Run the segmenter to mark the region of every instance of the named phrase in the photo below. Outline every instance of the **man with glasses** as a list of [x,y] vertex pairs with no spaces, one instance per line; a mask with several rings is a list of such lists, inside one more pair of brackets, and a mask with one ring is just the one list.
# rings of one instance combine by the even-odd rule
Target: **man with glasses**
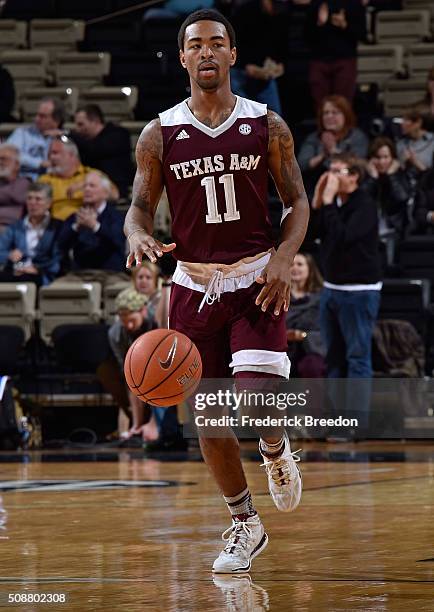
[[347,384],[341,386],[343,406],[350,407],[360,424],[356,435],[363,438],[369,426],[369,408],[370,386],[366,379],[372,378],[371,348],[372,334],[380,303],[381,277],[378,230],[378,215],[376,205],[367,192],[359,188],[363,177],[363,168],[350,154],[340,154],[332,157],[329,171],[323,174],[317,184],[312,205],[316,212],[317,229],[321,242],[321,255],[324,273],[324,289],[321,296],[320,314],[321,330],[326,346],[326,358],[328,377],[332,379],[347,378]]
[[65,109],[61,100],[47,97],[42,99],[38,107],[33,124],[19,127],[9,136],[7,142],[15,146],[20,151],[21,165],[21,175],[36,180],[40,174],[45,173],[49,163],[47,159],[49,148],[53,138],[61,133],[61,128],[65,119]]

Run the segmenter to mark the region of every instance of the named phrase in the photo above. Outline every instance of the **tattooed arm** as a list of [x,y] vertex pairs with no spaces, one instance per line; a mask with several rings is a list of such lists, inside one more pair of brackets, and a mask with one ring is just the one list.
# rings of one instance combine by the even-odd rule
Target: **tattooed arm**
[[165,252],[169,252],[175,248],[175,243],[165,245],[152,237],[154,215],[163,189],[162,158],[162,138],[160,121],[156,118],[144,128],[137,143],[136,154],[137,170],[134,181],[132,202],[125,219],[124,232],[128,239],[129,245],[129,254],[127,260],[127,268],[131,267],[134,262],[139,265],[144,254],[153,262]]
[[294,153],[294,145],[292,136],[288,127],[281,117],[272,111],[268,111],[269,142],[268,153],[268,165],[284,207],[284,218],[281,225],[281,241],[276,253],[270,260],[257,282],[264,285],[255,303],[265,311],[270,303],[275,301],[274,313],[279,315],[281,308],[288,310],[290,298],[290,267],[306,233],[309,216],[309,204],[306,196],[300,171]]

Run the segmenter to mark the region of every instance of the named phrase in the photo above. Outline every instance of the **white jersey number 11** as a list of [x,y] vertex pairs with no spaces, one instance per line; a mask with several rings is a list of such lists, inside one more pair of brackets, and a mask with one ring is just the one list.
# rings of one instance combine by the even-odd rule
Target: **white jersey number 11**
[[[234,221],[240,219],[240,214],[236,207],[236,203],[233,174],[224,174],[219,179],[219,183],[223,183],[225,196],[226,210],[223,216],[225,221]],[[205,187],[208,214],[206,216],[206,223],[222,223],[223,221],[221,214],[219,214],[217,204],[217,197],[214,177],[209,176],[201,179],[201,185]]]

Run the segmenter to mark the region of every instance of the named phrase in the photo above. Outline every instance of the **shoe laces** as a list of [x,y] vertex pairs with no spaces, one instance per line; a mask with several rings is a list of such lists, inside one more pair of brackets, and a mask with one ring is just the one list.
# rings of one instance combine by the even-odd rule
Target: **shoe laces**
[[[291,475],[290,463],[287,457],[279,456],[278,458],[274,459],[265,458],[264,462],[261,466],[265,467],[267,473],[278,486],[290,485],[291,480]],[[297,453],[301,452],[302,448],[289,453],[296,464],[301,460]]]
[[257,526],[258,522],[248,521],[236,521],[227,529],[222,533],[222,540],[227,543],[223,551],[229,554],[233,554],[235,550],[235,546],[239,546],[244,550],[246,549],[248,540],[252,534],[251,526]]

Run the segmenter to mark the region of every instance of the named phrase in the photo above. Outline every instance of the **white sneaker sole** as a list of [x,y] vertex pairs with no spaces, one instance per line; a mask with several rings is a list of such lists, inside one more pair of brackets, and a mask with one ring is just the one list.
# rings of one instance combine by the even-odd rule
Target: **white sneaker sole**
[[217,570],[212,567],[212,572],[218,574],[235,574],[248,573],[251,568],[251,563],[255,557],[261,553],[265,549],[268,544],[268,536],[264,531],[263,537],[253,551],[250,557],[249,562],[247,566],[234,569],[221,569]]

